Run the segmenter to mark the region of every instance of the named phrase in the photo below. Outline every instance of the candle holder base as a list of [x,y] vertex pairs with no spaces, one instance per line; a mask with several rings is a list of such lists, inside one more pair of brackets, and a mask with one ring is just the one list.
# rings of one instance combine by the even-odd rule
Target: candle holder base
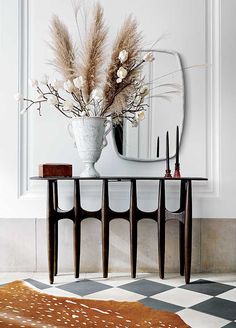
[[178,164],[175,164],[175,167],[174,176],[172,177],[177,178],[181,178],[180,167]]
[[164,172],[166,172],[164,177],[167,178],[172,178],[171,171],[172,170],[166,169],[166,171]]

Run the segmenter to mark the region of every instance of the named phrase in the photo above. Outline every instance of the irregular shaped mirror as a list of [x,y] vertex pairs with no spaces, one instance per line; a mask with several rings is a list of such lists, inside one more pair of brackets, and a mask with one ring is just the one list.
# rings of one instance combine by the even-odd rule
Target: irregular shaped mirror
[[[184,77],[183,70],[179,54],[177,52],[166,50],[152,50],[155,60],[145,66],[145,79],[151,89],[147,101],[149,107],[145,113],[145,118],[141,121],[137,127],[133,127],[129,121],[125,120],[119,125],[114,126],[113,131],[113,138],[118,155],[124,159],[138,161],[159,161],[165,159],[166,145],[166,132],[169,131],[170,153],[170,157],[175,156],[176,134],[176,129],[179,125],[179,130],[180,140],[182,135],[184,120]],[[159,139],[159,153],[157,150],[158,137]]]

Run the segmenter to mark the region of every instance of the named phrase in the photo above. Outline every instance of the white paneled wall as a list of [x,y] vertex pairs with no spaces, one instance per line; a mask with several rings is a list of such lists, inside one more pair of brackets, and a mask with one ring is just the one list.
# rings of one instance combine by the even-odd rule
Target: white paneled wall
[[[236,65],[235,20],[233,14],[236,10],[236,0],[121,0],[117,1],[99,0],[104,7],[109,27],[111,43],[124,17],[131,12],[138,18],[140,29],[144,31],[146,43],[150,44],[161,35],[165,35],[159,44],[160,48],[172,49],[180,53],[185,67],[193,65],[206,64],[205,68],[196,67],[186,71],[186,118],[180,156],[181,160],[181,168],[184,175],[208,176],[209,183],[194,183],[194,218],[234,218],[236,214],[234,203],[236,195],[236,178],[234,141],[235,137],[235,105]],[[46,266],[45,184],[29,181],[29,176],[36,175],[39,162],[73,162],[74,174],[79,174],[82,170],[82,165],[65,128],[68,122],[45,107],[42,117],[38,117],[36,112],[31,112],[28,116],[22,117],[12,95],[19,91],[28,92],[27,81],[29,76],[39,79],[44,73],[53,74],[52,66],[47,64],[52,55],[46,43],[49,39],[48,26],[53,13],[58,14],[69,27],[75,38],[76,30],[72,18],[71,2],[67,0],[0,0],[0,101],[1,105],[0,154],[0,240],[1,270],[45,270]],[[109,136],[109,145],[104,150],[97,166],[102,175],[162,175],[164,171],[164,163],[146,163],[129,162],[118,158],[114,150],[111,136]],[[82,255],[82,263],[85,270],[97,271],[100,264],[100,225],[94,219],[83,225],[83,242],[86,246]],[[120,221],[112,225],[111,243],[115,246],[111,250],[114,254],[111,264],[114,269],[119,267],[125,270],[128,266],[128,235],[126,223]],[[71,223],[66,221],[61,224],[61,262],[64,270],[71,269]],[[145,209],[153,209],[156,205],[156,184],[143,183],[140,187],[140,202]],[[114,183],[111,187],[112,203],[118,210],[127,207],[128,186]],[[100,202],[100,184],[90,183],[84,189],[84,203],[87,208],[94,206],[98,209]],[[72,200],[72,185],[64,183],[61,187],[61,207],[70,208]],[[155,238],[151,234],[149,247],[143,256],[143,267],[149,268],[153,266],[155,254],[149,251],[157,246]],[[178,198],[175,186],[170,184],[168,188],[169,194],[168,204],[172,209],[176,206]],[[90,264],[89,260],[91,249],[89,245],[91,234],[94,238],[93,245],[97,247],[97,252]],[[150,236],[152,228],[151,224],[145,222],[142,226],[142,236]],[[123,243],[122,252],[117,246]],[[174,161],[170,161],[173,168]]]

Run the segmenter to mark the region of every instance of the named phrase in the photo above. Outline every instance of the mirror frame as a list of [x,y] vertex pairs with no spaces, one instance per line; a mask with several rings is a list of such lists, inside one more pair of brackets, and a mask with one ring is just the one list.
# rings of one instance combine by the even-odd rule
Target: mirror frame
[[[182,124],[182,128],[181,133],[179,137],[179,148],[181,145],[184,128],[185,118],[185,106],[186,102],[185,95],[185,84],[184,71],[180,55],[178,52],[172,50],[160,49],[154,49],[156,50],[150,49],[145,49],[140,52],[155,52],[167,53],[172,55],[175,56],[177,62],[178,70],[174,71],[175,72],[179,72],[180,73],[183,86],[183,91],[181,94],[182,103],[183,107],[182,114],[183,112]],[[155,159],[141,159],[143,158],[138,159],[133,157],[128,157],[120,154],[117,147],[115,137],[114,130],[114,126],[112,130],[112,135],[113,143],[115,151],[118,156],[119,157],[125,160],[139,162],[154,162],[163,161],[167,159],[164,157],[159,158]],[[174,154],[170,154],[170,159],[175,157],[176,153],[174,151]],[[174,72],[169,73],[171,74]]]

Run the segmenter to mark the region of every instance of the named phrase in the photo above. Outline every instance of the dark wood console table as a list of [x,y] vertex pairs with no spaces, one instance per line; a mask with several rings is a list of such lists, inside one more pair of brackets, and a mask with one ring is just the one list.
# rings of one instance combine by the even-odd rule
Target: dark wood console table
[[[158,240],[159,272],[160,278],[164,279],[165,243],[165,222],[169,220],[175,220],[179,221],[179,250],[180,274],[185,276],[186,283],[190,283],[192,244],[192,181],[202,181],[208,179],[197,177],[170,178],[156,177],[102,177],[96,178],[66,177],[50,177],[44,178],[36,177],[32,177],[31,180],[46,180],[48,184],[47,193],[48,242],[49,277],[51,285],[58,270],[58,221],[62,219],[71,219],[74,223],[74,253],[75,277],[79,278],[81,231],[81,221],[87,218],[96,218],[101,221],[102,227],[102,246],[103,268],[103,276],[105,279],[108,275],[109,241],[109,224],[111,220],[118,218],[122,218],[130,221],[130,241],[131,275],[134,279],[136,276],[137,248],[137,224],[139,220],[147,218],[155,220],[158,225]],[[150,212],[145,212],[140,210],[137,205],[137,181],[142,180],[159,180],[158,210]],[[80,180],[102,180],[102,205],[100,210],[91,212],[86,210],[81,207],[80,196]],[[130,205],[129,210],[122,212],[113,211],[109,206],[109,182],[126,181],[130,182]],[[70,180],[74,181],[74,205],[72,209],[68,211],[61,210],[58,206],[58,181],[63,180]],[[180,206],[178,210],[174,212],[167,211],[165,204],[165,180],[174,181],[180,181]]]

